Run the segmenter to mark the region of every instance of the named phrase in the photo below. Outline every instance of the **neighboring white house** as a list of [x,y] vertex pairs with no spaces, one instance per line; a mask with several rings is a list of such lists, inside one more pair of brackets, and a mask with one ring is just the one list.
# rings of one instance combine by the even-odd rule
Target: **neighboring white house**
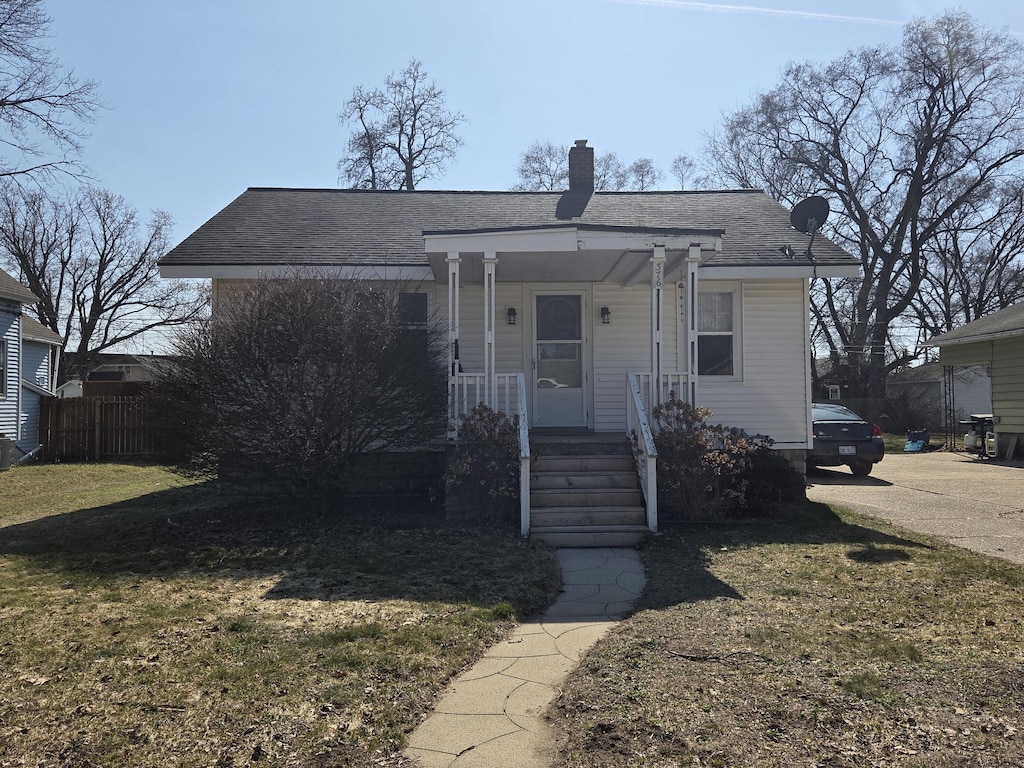
[[981,366],[991,372],[991,412],[993,416],[997,455],[1005,457],[1011,449],[1017,456],[1024,452],[1024,303],[1020,303],[981,318],[930,340],[928,344],[940,348],[940,362],[947,367]]
[[[250,188],[160,260],[163,277],[211,278],[214,296],[237,282],[307,270],[320,274],[391,281],[425,297],[423,310],[437,312],[449,327],[452,415],[466,411],[478,402],[521,412],[530,427],[624,434],[636,426],[628,375],[635,374],[644,415],[670,392],[713,411],[713,421],[767,435],[801,467],[811,440],[810,327],[808,292],[812,278],[859,276],[857,260],[820,236],[807,258],[808,236],[791,228],[788,211],[759,190],[668,192],[594,192],[594,150],[581,140],[569,152],[570,190],[563,192],[382,191]],[[520,403],[516,390],[517,374],[525,383]]]
[[54,395],[57,359],[62,339],[25,313],[26,306],[38,303],[38,297],[5,272],[0,269],[0,432],[14,441],[16,458],[32,451],[39,446],[39,398]]

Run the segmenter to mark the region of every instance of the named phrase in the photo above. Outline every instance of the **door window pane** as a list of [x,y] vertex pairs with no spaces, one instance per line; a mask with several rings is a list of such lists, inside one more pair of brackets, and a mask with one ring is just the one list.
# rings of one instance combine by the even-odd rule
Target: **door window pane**
[[537,348],[536,353],[537,387],[541,389],[558,389],[573,388],[578,389],[582,387],[582,356],[581,297],[577,295],[558,296],[536,296],[537,322]]
[[578,340],[582,338],[581,327],[580,296],[537,296],[537,341],[560,340]]

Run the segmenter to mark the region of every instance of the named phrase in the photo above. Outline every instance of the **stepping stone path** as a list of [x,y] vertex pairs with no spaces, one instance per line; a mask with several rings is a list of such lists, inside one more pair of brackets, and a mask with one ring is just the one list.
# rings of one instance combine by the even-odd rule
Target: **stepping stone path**
[[430,716],[412,733],[404,754],[424,768],[548,768],[554,756],[554,737],[542,715],[557,695],[560,684],[588,650],[620,620],[629,615],[645,584],[644,568],[636,550],[621,548],[566,548],[555,551],[563,572],[563,592],[540,619],[520,624],[510,637],[492,647],[476,664],[457,678],[439,700]]

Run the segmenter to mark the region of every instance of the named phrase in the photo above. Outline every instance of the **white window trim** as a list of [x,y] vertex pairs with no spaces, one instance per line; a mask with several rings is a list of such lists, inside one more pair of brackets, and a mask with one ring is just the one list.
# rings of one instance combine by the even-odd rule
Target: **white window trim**
[[[733,346],[733,374],[729,376],[725,375],[699,375],[700,386],[739,382],[743,382],[743,330],[742,319],[743,283],[736,281],[700,281],[698,285],[698,293],[732,293],[732,302],[733,326],[732,330]],[[697,330],[698,339],[702,334]]]

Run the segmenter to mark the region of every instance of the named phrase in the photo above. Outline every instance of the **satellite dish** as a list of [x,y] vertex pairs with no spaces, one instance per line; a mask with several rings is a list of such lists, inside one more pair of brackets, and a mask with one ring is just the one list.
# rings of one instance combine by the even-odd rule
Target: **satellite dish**
[[790,220],[793,227],[801,232],[813,234],[823,225],[829,214],[829,208],[827,200],[820,196],[811,196],[798,203],[793,209],[790,216]]

